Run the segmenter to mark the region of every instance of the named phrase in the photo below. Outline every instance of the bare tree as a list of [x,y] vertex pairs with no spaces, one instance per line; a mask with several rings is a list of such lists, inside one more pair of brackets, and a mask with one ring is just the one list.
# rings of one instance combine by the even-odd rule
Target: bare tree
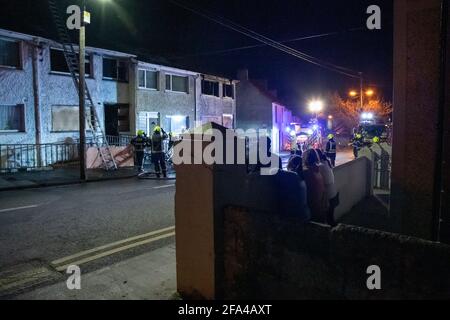
[[330,94],[328,100],[330,114],[333,114],[336,131],[349,134],[354,127],[359,123],[360,117],[362,112],[367,112],[372,113],[379,119],[386,120],[392,112],[393,108],[391,103],[378,98],[372,98],[365,102],[362,111],[359,99],[343,99],[336,91],[334,94]]

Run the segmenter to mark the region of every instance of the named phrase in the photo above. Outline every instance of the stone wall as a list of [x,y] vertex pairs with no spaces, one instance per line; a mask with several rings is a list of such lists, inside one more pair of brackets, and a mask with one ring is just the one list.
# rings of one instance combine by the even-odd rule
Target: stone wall
[[[351,226],[341,225],[333,229],[328,226],[313,224],[303,225],[294,218],[282,217],[275,212],[254,211],[242,208],[228,207],[224,214],[224,272],[222,291],[224,299],[446,299],[450,298],[450,247],[445,245],[409,237]],[[368,278],[367,269],[371,264],[381,267],[381,290],[369,291],[366,284]]]

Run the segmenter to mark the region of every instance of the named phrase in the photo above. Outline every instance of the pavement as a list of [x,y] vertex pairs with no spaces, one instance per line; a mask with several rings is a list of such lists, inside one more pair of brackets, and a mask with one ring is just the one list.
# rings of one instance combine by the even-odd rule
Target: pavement
[[[21,189],[62,185],[73,184],[80,183],[80,172],[78,167],[65,167],[52,170],[37,171],[6,173],[0,174],[0,191]],[[122,168],[116,171],[109,171],[109,172],[99,169],[87,171],[88,181],[96,181],[128,178],[136,176],[138,172],[135,168]]]

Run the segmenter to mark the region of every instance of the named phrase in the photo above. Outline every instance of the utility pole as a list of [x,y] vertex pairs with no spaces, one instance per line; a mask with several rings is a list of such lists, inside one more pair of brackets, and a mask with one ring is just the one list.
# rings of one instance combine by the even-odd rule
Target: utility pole
[[86,4],[85,0],[83,2],[83,11],[81,15],[81,19],[79,51],[79,127],[80,131],[79,135],[80,149],[80,181],[87,181],[86,166],[86,124],[85,101],[86,90],[85,85],[85,55],[86,37],[85,18]]
[[363,73],[361,72],[359,73],[360,77],[360,108],[362,113],[364,109],[363,103],[364,105],[364,101],[363,98],[364,100],[363,94],[364,96],[363,90],[364,92],[363,87]]

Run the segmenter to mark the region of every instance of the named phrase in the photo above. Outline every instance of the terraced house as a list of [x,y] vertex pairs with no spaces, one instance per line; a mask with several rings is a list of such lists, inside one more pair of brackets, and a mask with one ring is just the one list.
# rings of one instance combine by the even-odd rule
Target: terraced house
[[[159,125],[176,135],[198,124],[213,121],[231,128],[234,127],[236,110],[235,93],[235,81],[191,71],[139,61],[136,55],[97,48],[87,47],[86,55],[87,84],[91,93],[101,125],[111,143],[121,141],[120,137],[130,137],[138,130],[150,132],[155,125]],[[76,143],[79,135],[78,109],[79,99],[60,44],[52,40],[0,29],[0,137],[2,168],[9,159],[18,157],[17,153],[23,152],[23,146],[41,145],[45,144],[60,145],[62,151],[65,144]]]

